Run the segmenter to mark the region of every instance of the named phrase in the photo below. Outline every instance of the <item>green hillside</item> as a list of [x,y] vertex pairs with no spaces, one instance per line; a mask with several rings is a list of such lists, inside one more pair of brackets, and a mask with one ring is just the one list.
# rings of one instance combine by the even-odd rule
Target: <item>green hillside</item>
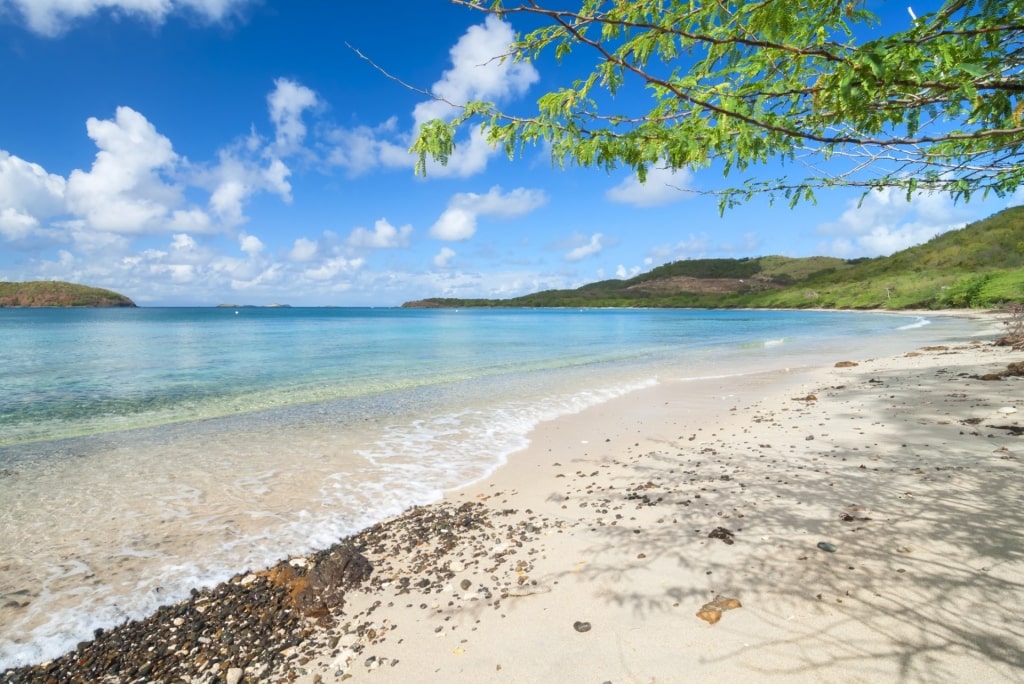
[[672,262],[630,279],[600,281],[572,290],[550,290],[505,300],[472,300],[433,298],[405,304],[409,307],[493,306],[534,307],[703,307],[896,309],[993,307],[1024,300],[1024,207],[1014,207],[960,229],[937,236],[928,242],[882,258],[845,260],[831,257],[792,258],[777,256],[740,259],[700,259]]
[[135,307],[134,301],[113,291],[58,281],[33,281],[29,282],[0,282],[0,307]]

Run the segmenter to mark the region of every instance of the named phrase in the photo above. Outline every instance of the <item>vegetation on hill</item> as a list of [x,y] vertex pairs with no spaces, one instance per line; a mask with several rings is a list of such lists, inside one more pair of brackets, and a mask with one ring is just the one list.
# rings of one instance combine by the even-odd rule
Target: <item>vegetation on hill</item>
[[135,307],[134,302],[125,296],[109,290],[58,281],[34,281],[30,282],[0,282],[0,307]]
[[928,242],[882,258],[846,260],[828,257],[794,258],[775,256],[740,259],[701,259],[672,262],[627,280],[604,280],[572,290],[550,290],[505,300],[433,298],[405,304],[410,307],[697,307],[905,309],[996,307],[1007,303],[1024,301],[1024,207],[1014,207],[955,231],[946,232]]

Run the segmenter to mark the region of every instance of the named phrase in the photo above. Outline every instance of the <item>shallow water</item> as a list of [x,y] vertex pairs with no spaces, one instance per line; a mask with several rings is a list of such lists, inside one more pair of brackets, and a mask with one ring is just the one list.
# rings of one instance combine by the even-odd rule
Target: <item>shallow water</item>
[[319,548],[413,505],[437,500],[444,491],[484,478],[522,447],[535,425],[667,379],[752,373],[765,368],[794,367],[840,356],[854,358],[903,351],[928,342],[968,339],[978,324],[958,319],[813,312],[552,310],[242,309],[139,309],[131,310],[0,310],[0,667],[38,661],[61,653],[91,633],[185,596],[191,587],[215,583],[239,571]]

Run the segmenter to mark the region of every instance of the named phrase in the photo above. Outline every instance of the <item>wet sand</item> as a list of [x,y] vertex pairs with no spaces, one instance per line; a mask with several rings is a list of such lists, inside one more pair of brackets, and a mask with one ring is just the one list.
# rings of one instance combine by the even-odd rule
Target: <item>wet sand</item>
[[[1017,613],[1024,602],[1024,378],[980,379],[1024,360],[1024,352],[990,345],[996,331],[972,344],[921,349],[887,359],[845,358],[856,365],[788,371],[774,368],[750,377],[668,382],[540,426],[528,447],[486,481],[450,493],[441,504],[418,508],[372,528],[342,545],[373,566],[370,575],[336,602],[322,601],[303,614],[294,600],[325,556],[288,560],[271,572],[241,573],[227,587],[234,603],[211,591],[138,631],[161,629],[163,649],[134,635],[131,649],[150,653],[156,670],[126,669],[106,681],[493,682],[676,682],[681,681],[890,682],[1020,681],[1024,676],[1024,629]],[[86,650],[40,667],[7,672],[2,681],[89,681],[81,663],[98,659]],[[238,649],[238,637],[255,640],[256,626],[236,633],[201,616],[247,613],[288,617],[259,635],[258,648]],[[235,648],[219,643],[229,632]]]

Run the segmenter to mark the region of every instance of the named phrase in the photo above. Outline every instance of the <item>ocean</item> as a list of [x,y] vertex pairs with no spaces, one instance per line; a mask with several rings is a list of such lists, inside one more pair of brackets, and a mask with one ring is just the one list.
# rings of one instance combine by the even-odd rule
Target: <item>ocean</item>
[[748,375],[759,371],[904,352],[924,344],[965,341],[980,330],[977,322],[958,318],[835,312],[663,310],[453,310],[317,308],[140,308],[136,309],[0,309],[0,668],[38,662],[65,652],[93,633],[187,596],[189,591],[332,543],[416,504],[436,501],[447,491],[485,478],[528,442],[531,430],[539,424],[669,379]]

